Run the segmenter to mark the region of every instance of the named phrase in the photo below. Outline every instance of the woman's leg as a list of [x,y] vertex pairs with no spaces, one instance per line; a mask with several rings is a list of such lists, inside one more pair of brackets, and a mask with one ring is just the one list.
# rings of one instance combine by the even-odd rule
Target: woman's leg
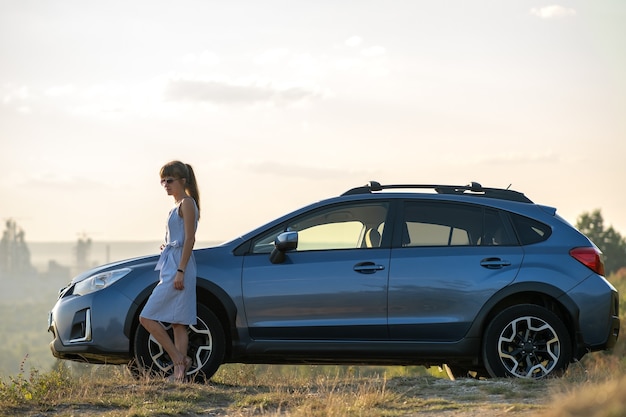
[[[183,371],[186,355],[186,344],[185,347],[184,354],[180,351],[174,343],[165,329],[160,322],[142,317],[140,317],[140,322],[146,330],[150,333],[169,355],[175,365],[174,374],[177,379],[181,378],[185,375],[176,375],[176,365],[183,364]],[[174,333],[176,336],[176,327],[181,325],[173,325]]]
[[184,357],[182,368],[182,372],[176,368],[174,372],[178,374],[182,373],[182,377],[184,377],[188,368],[191,364],[191,360],[187,357],[188,345],[188,329],[187,325],[179,324],[172,324],[173,331],[174,337],[174,343],[176,347],[179,352],[183,353]]
[[188,348],[188,329],[187,325],[179,324],[172,324],[175,345],[178,351],[182,353],[186,356]]

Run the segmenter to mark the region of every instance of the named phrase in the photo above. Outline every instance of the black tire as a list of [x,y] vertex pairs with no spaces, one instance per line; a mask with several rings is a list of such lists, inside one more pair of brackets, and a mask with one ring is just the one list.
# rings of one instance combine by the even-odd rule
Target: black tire
[[[192,364],[187,374],[188,379],[197,382],[206,382],[213,376],[222,363],[225,352],[225,335],[221,323],[212,311],[200,303],[197,307],[197,325],[188,327],[189,343],[187,355],[192,358]],[[148,375],[170,375],[173,371],[173,364],[169,356],[162,347],[140,324],[134,336],[134,361],[129,365],[132,372],[137,376]],[[163,323],[168,332],[172,337],[171,325]]]
[[511,377],[535,379],[540,379],[549,376],[560,376],[567,368],[572,357],[571,339],[568,330],[563,322],[557,315],[543,307],[535,305],[525,304],[510,307],[502,311],[490,322],[485,331],[483,341],[483,361],[486,369],[491,377]]

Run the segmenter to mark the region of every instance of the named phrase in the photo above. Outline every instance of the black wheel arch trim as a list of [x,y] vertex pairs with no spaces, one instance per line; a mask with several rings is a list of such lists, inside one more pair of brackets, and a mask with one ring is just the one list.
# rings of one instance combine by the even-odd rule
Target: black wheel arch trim
[[138,323],[138,318],[139,312],[158,283],[159,282],[154,282],[139,293],[135,298],[132,303],[130,308],[126,315],[123,331],[129,341],[129,349],[132,349],[132,335]]
[[[565,324],[571,334],[573,344],[572,348],[573,356],[579,358],[583,356],[586,351],[580,330],[579,323],[579,308],[569,296],[560,289],[549,284],[541,282],[522,282],[515,283],[502,289],[495,294],[484,304],[467,333],[464,337],[470,337],[482,339],[485,327],[487,326],[490,319],[494,317],[500,311],[506,307],[521,303],[531,303],[546,306],[544,301],[554,301],[561,310],[560,313],[565,314]],[[539,300],[544,302],[537,302]]]
[[221,322],[226,340],[225,347],[225,357],[228,357],[231,353],[232,346],[235,345],[239,338],[236,326],[236,321],[238,309],[231,298],[223,288],[208,280],[199,278],[197,281],[197,301],[205,306],[214,313]]

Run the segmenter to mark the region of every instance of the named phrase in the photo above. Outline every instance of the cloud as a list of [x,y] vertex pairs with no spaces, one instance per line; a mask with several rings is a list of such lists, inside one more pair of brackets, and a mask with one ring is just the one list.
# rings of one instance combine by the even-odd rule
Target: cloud
[[534,153],[530,154],[526,153],[518,153],[514,152],[497,154],[483,159],[479,162],[482,166],[484,164],[495,165],[504,165],[508,166],[515,165],[538,164],[555,164],[561,162],[561,158],[553,152],[549,151],[541,153]]
[[261,66],[281,64],[289,55],[289,49],[282,47],[284,48],[276,48],[268,49],[263,51],[254,58],[254,63]]
[[45,96],[57,97],[64,96],[68,96],[74,94],[76,90],[75,86],[71,84],[65,85],[48,87],[44,92]]
[[343,43],[347,48],[340,47],[336,49],[341,53],[331,63],[329,71],[336,70],[343,72],[351,72],[378,78],[388,76],[390,72],[387,59],[387,51],[385,47],[376,44],[370,45],[363,41],[361,37],[355,35],[347,39]]
[[5,84],[0,92],[1,99],[0,103],[10,109],[22,115],[27,115],[32,113],[32,106],[33,100],[37,98],[32,94],[29,87],[25,86],[19,86],[19,87],[9,84]]
[[217,54],[211,51],[205,50],[198,54],[188,54],[183,57],[183,62],[187,65],[191,66],[193,65],[209,67],[213,67],[218,65],[221,63],[221,59]]
[[384,47],[376,45],[368,48],[363,49],[361,52],[364,56],[369,57],[371,57],[382,56],[386,54],[386,50]]
[[53,190],[62,190],[64,191],[71,190],[89,191],[98,190],[108,186],[103,182],[90,179],[85,176],[74,176],[63,173],[55,173],[43,172],[41,173],[34,173],[29,176],[19,180],[17,182],[22,188],[39,191],[44,190],[48,191]]
[[352,36],[345,41],[345,44],[350,47],[357,47],[362,44],[362,39],[358,36]]
[[552,5],[538,8],[531,8],[531,14],[538,17],[542,19],[555,19],[564,18],[576,15],[576,10],[558,5]]
[[290,164],[277,162],[263,161],[258,162],[251,162],[246,165],[246,169],[256,174],[272,175],[274,176],[306,179],[311,180],[331,180],[348,176],[362,178],[367,178],[375,175],[375,172],[360,170],[354,170],[342,168],[327,168],[316,166],[309,166],[298,164]]
[[320,95],[315,91],[302,87],[295,86],[278,88],[270,84],[237,84],[221,81],[211,81],[179,79],[170,81],[165,90],[165,98],[170,101],[210,102],[220,104],[250,104],[279,101],[294,102],[314,98]]
[[2,100],[4,104],[8,104],[17,101],[25,101],[33,97],[28,86],[17,86],[10,84],[5,84],[2,88]]

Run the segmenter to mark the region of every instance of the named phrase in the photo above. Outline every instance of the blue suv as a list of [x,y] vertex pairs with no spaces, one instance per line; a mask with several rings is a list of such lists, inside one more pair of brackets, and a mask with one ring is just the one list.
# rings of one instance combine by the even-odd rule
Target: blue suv
[[[373,182],[335,197],[306,206],[221,245],[196,250],[198,324],[189,328],[189,356],[194,359],[188,377],[197,381],[209,380],[222,363],[296,364],[301,363],[445,366],[451,376],[541,378],[562,373],[572,361],[582,358],[586,353],[613,348],[619,333],[618,292],[604,277],[602,254],[590,240],[557,215],[555,208],[535,204],[522,193],[507,189],[485,188],[475,182],[465,186],[441,185],[383,185]],[[134,372],[172,373],[173,363],[159,344],[139,325],[138,315],[158,280],[157,255],[104,265],[77,275],[61,293],[48,318],[52,353],[57,358],[104,364],[128,364]]]

